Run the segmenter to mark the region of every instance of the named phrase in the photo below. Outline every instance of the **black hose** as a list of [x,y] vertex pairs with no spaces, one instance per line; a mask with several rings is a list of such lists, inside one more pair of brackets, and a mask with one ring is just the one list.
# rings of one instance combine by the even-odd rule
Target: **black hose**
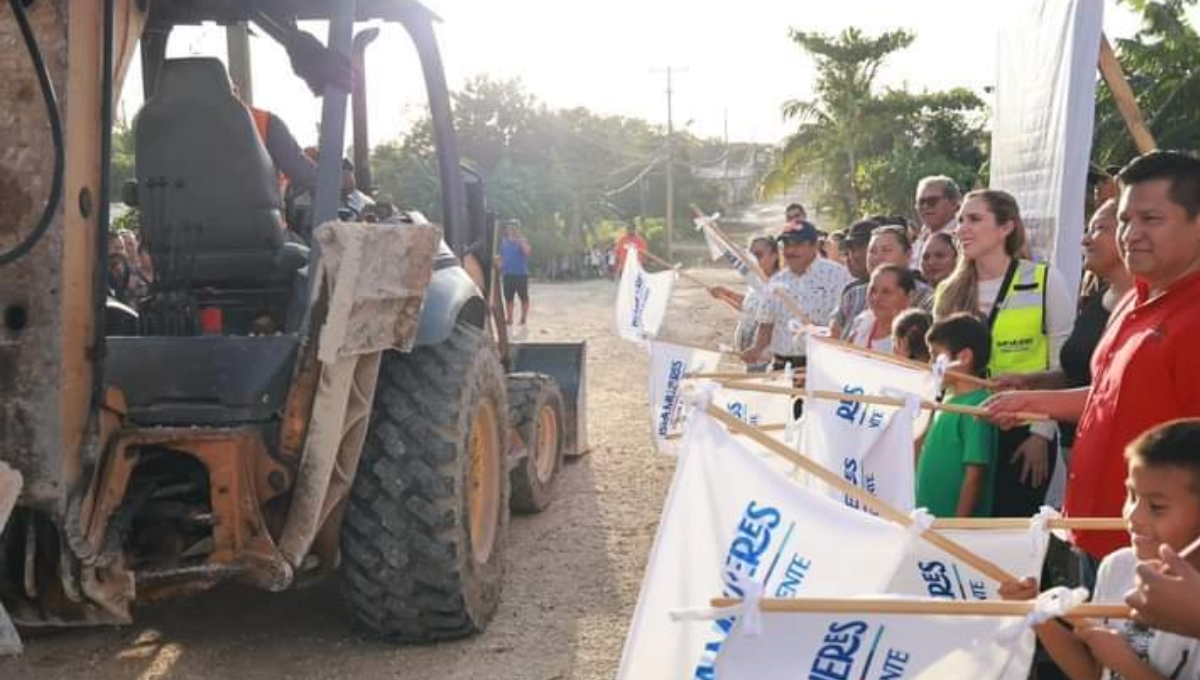
[[38,79],[46,109],[54,150],[54,165],[51,188],[41,218],[33,231],[13,248],[0,254],[0,267],[9,264],[25,256],[47,232],[60,203],[62,196],[65,156],[62,125],[53,85],[21,0],[8,0]]

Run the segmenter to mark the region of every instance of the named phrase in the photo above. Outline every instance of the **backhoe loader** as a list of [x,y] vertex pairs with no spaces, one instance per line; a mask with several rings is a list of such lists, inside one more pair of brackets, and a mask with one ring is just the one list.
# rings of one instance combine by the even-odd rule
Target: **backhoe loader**
[[[586,450],[583,344],[510,345],[493,319],[495,220],[487,211],[481,178],[461,165],[432,12],[413,0],[11,0],[0,16],[0,88],[5,104],[0,129],[0,419],[0,649],[18,649],[8,617],[20,628],[129,623],[134,604],[196,593],[230,580],[277,592],[335,576],[354,620],[368,633],[397,642],[428,642],[482,631],[499,602],[510,508],[535,512],[547,506],[564,456]],[[415,49],[421,72],[395,75],[424,81],[438,162],[440,225],[408,210],[373,224],[338,219],[348,97],[364,87],[362,51],[379,24],[402,27]],[[283,45],[295,74],[321,99],[320,140],[308,231],[288,222],[279,176],[223,61],[214,57],[166,58],[173,28],[207,22],[241,28]],[[110,195],[118,191],[136,213],[156,277],[136,310],[110,301],[106,269]],[[135,180],[112,188],[108,171],[115,100],[132,60],[140,53],[144,103],[134,119]],[[325,42],[300,27],[310,20],[329,29]],[[228,58],[235,76],[250,72],[232,51]],[[361,122],[354,148],[369,149]]]

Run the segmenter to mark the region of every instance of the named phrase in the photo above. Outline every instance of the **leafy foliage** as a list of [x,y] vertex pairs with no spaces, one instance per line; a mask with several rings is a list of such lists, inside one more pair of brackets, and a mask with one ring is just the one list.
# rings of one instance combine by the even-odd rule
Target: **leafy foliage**
[[[583,108],[551,110],[526,92],[519,80],[495,80],[478,76],[453,96],[454,117],[462,159],[484,175],[489,206],[501,219],[519,219],[533,247],[532,264],[543,268],[552,258],[581,254],[587,247],[609,243],[624,224],[637,221],[653,249],[665,251],[662,213],[665,206],[666,137],[663,130],[639,119],[600,115]],[[376,147],[372,163],[373,176],[381,194],[404,206],[420,210],[435,220],[440,217],[437,171],[429,119],[420,122],[400,140]],[[689,203],[697,203],[709,209],[724,209],[720,183],[696,178],[695,166],[708,166],[725,154],[756,158],[758,147],[740,144],[730,150],[716,140],[702,140],[685,133],[674,134],[676,210],[676,241],[698,237],[690,226]]]
[[803,176],[816,176],[824,188],[816,205],[834,221],[845,224],[866,213],[907,213],[910,209],[916,178],[930,174],[948,174],[966,186],[975,185],[979,168],[986,161],[983,102],[969,90],[959,88],[945,92],[913,93],[901,90],[876,91],[875,82],[880,68],[891,54],[912,44],[914,35],[902,29],[871,37],[852,27],[835,36],[792,30],[789,37],[815,60],[817,71],[815,100],[790,100],[783,106],[784,117],[799,124],[796,132],[788,138],[776,158],[776,164],[763,181],[762,192],[767,195],[782,193]]
[[[1187,9],[1196,5],[1196,0],[1123,0],[1142,16],[1142,25],[1137,34],[1130,39],[1118,41],[1114,47],[1148,126],[1159,148],[1200,150],[1200,127],[1196,113],[1200,108],[1200,71],[1195,67],[1200,61],[1200,36],[1185,14]],[[1097,95],[1097,115],[1093,146],[1093,159],[1103,165],[1122,165],[1138,153],[1107,86],[1101,81]]]

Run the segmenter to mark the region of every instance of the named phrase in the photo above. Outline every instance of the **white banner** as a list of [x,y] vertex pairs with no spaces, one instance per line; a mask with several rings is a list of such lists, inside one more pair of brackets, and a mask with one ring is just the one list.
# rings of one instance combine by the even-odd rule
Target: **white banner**
[[762,613],[760,635],[749,635],[740,624],[732,631],[717,664],[715,677],[721,680],[944,680],[1026,680],[1035,646],[1035,636],[1031,629],[1024,630],[1024,617],[976,617],[856,614]]
[[[901,510],[911,510],[914,503],[914,453],[912,413],[903,408],[873,405],[855,401],[836,401],[828,399],[807,399],[804,407],[802,452],[857,486],[891,503]],[[850,395],[893,396],[903,393],[931,401],[935,396],[936,382],[931,371],[872,357],[810,335],[807,341],[807,361],[806,390],[836,392]],[[858,503],[840,492],[829,488],[830,495],[856,508]]]
[[998,66],[992,140],[990,187],[1009,191],[1017,198],[1034,257],[1051,262],[1062,273],[1072,294],[1078,289],[1081,270],[1081,237],[1085,222],[1084,207],[1094,121],[1094,103],[1104,3],[1093,0],[1018,0],[1007,7],[999,34]]
[[683,401],[684,378],[689,373],[711,372],[718,368],[720,353],[659,341],[651,341],[650,346],[649,406],[654,439],[658,453],[673,454],[675,441],[668,438],[680,435],[683,431],[685,412]]
[[616,310],[616,321],[617,333],[621,338],[637,342],[656,336],[665,317],[672,288],[677,275],[674,271],[648,273],[644,271],[635,253],[629,253],[626,257],[617,293]]
[[730,243],[717,232],[708,219],[701,219],[698,223],[706,241],[712,260],[718,260],[725,259],[746,281],[752,288],[761,288],[766,279],[765,273],[754,259],[746,251],[736,244]]
[[704,412],[694,414],[680,446],[680,458],[654,543],[617,676],[620,680],[655,680],[711,678],[716,657],[733,622],[730,617],[719,621],[672,622],[669,612],[702,606],[715,596],[742,597],[749,583],[759,583],[770,597],[827,596],[833,597],[882,592],[900,561],[908,536],[902,528],[815,495],[778,473]]
[[[1000,584],[946,553],[927,541],[918,541],[897,572],[886,592],[893,594],[962,601],[999,599],[998,589]],[[1049,533],[1043,526],[1022,529],[1002,530],[939,530],[940,534],[995,564],[1019,579],[1029,576],[1039,579],[1049,542]]]

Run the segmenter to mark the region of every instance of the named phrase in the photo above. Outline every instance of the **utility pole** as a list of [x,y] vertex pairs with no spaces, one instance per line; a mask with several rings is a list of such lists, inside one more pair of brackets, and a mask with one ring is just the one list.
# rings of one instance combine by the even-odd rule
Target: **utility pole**
[[[673,73],[686,72],[687,68],[676,68],[669,66],[665,70],[666,77],[667,121],[666,152],[666,166],[665,170],[666,190],[665,221],[666,251],[667,259],[673,262],[674,183],[673,96]],[[664,71],[656,68],[654,73],[661,73]]]

